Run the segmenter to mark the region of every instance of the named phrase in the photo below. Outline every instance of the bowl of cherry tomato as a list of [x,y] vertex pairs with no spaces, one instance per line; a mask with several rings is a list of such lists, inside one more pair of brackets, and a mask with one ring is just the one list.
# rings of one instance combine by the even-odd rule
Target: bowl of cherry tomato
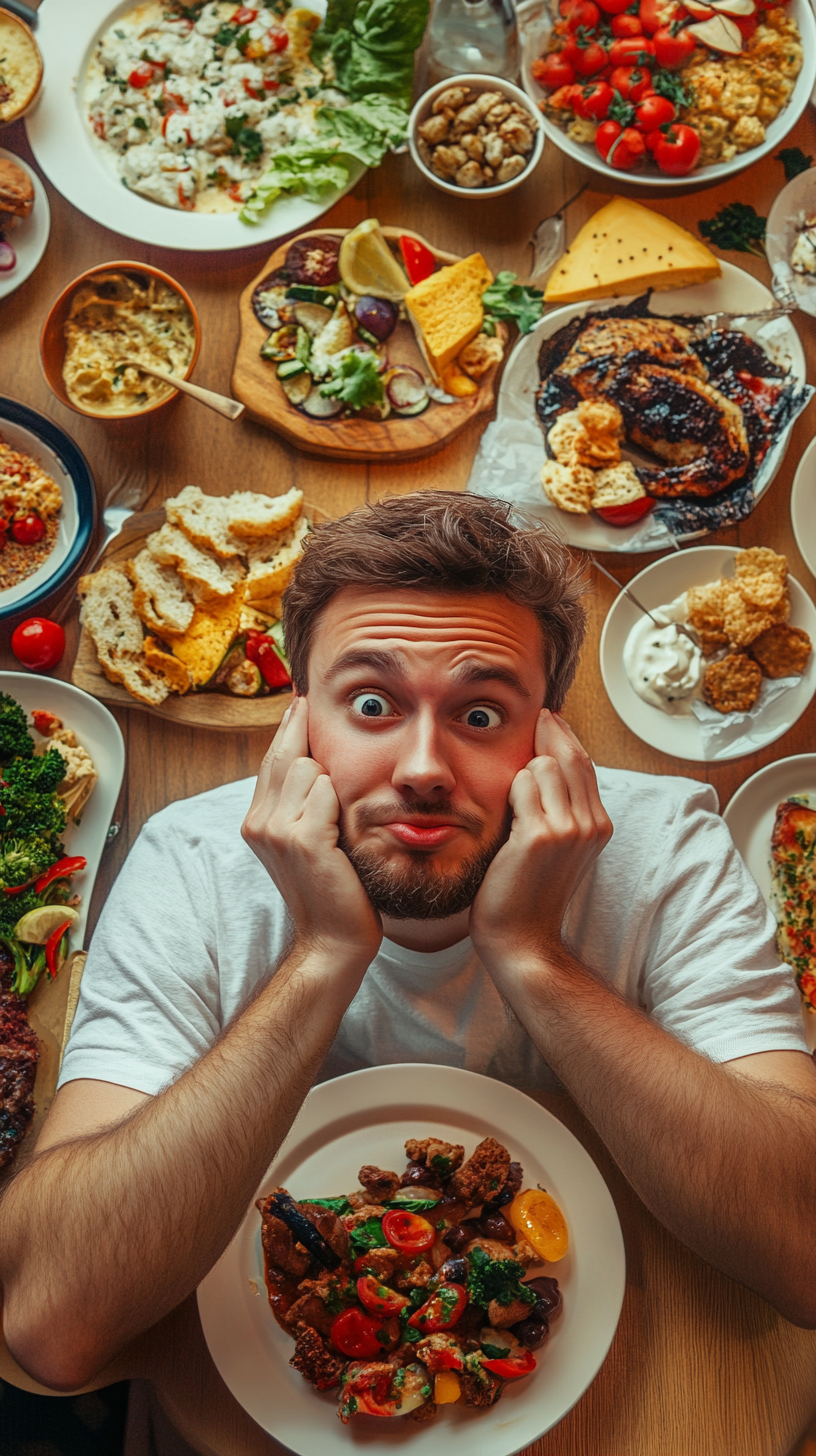
[[[540,109],[545,134],[565,153],[614,182],[624,177],[645,188],[665,190],[715,184],[742,171],[778,147],[804,111],[816,80],[816,20],[807,0],[712,0],[525,0],[518,8],[523,88]],[[699,61],[708,61],[718,73],[743,51],[750,59],[753,37],[769,9],[780,9],[798,28],[803,57],[791,94],[774,119],[762,124],[753,112],[743,120],[742,149],[726,160],[706,161],[706,151],[712,144],[699,119],[704,114],[720,126],[719,113],[710,96],[696,97],[692,82]]]
[[[16,400],[0,396],[0,436],[7,446],[36,462],[59,487],[62,500],[55,539],[44,557],[42,552],[43,522],[35,511],[21,518],[8,511],[0,497],[0,620],[19,619],[36,615],[40,604],[66,586],[78,568],[92,540],[96,522],[96,496],[93,477],[85,456],[69,435],[52,420]],[[22,555],[29,549],[34,553],[35,569],[19,574],[3,570],[3,553]]]

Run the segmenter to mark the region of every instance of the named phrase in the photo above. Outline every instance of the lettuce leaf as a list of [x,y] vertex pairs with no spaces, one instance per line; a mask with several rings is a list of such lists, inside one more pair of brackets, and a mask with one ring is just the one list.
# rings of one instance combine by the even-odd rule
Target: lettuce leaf
[[429,13],[429,0],[329,0],[325,21],[312,38],[311,59],[325,71],[330,56],[336,84],[354,100],[373,94],[386,95],[409,111],[413,84],[414,53],[422,41]]
[[255,223],[268,206],[283,193],[303,193],[310,201],[318,202],[327,190],[345,187],[349,180],[349,171],[339,158],[336,144],[332,145],[300,142],[280,150],[265,171],[240,213],[243,222]]

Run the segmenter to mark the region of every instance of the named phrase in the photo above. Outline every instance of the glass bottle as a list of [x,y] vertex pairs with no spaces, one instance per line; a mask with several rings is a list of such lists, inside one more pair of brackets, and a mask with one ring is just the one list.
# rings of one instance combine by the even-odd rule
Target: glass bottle
[[430,22],[429,41],[429,83],[463,73],[479,73],[499,76],[509,80],[515,79],[519,69],[519,51],[517,21],[513,0],[435,0]]

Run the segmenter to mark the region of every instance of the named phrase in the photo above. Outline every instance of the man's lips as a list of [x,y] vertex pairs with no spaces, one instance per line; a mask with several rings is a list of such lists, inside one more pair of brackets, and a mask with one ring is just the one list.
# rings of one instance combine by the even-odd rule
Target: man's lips
[[423,818],[419,820],[396,820],[385,823],[381,826],[408,847],[415,848],[434,848],[449,842],[456,834],[462,830],[462,826],[449,820]]

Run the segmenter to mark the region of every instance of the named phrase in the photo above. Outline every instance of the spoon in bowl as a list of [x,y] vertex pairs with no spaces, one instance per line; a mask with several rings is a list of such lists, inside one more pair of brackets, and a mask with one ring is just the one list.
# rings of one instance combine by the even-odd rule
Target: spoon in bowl
[[117,368],[132,367],[145,374],[149,375],[169,384],[175,389],[189,396],[230,420],[237,420],[243,413],[246,407],[242,403],[179,378],[167,371],[152,365],[146,365],[140,361],[120,360]]

